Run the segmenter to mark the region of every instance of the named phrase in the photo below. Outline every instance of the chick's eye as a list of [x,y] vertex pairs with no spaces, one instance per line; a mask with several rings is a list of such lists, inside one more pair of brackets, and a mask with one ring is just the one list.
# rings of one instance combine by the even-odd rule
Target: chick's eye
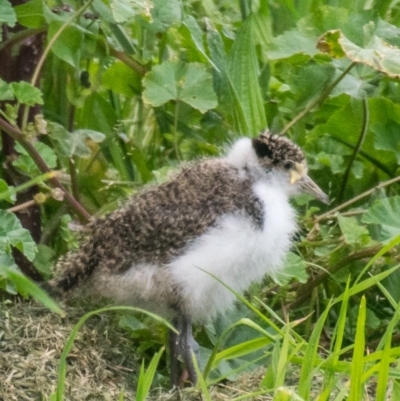
[[283,165],[284,169],[287,170],[291,170],[293,168],[294,164],[292,161],[288,160],[284,162]]

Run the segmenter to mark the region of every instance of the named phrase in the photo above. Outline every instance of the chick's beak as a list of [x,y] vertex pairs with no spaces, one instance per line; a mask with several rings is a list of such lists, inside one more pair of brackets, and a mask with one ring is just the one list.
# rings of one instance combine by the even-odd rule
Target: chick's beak
[[320,188],[308,175],[304,175],[298,182],[300,186],[303,191],[312,195],[317,199],[322,202],[326,204],[330,203],[328,195],[325,194]]
[[297,183],[303,191],[310,194],[325,204],[329,204],[329,198],[319,187],[307,174],[307,170],[305,166],[299,163],[295,163],[295,168],[291,172],[291,178],[290,180],[291,184]]

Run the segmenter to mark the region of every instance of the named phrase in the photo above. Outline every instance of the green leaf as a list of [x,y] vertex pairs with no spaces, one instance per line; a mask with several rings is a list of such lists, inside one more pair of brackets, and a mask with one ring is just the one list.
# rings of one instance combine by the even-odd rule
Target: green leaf
[[14,100],[14,95],[12,89],[9,84],[4,81],[5,80],[0,79],[0,101],[7,100]]
[[18,102],[25,104],[29,106],[33,106],[36,104],[43,104],[42,94],[40,90],[29,83],[25,81],[18,82],[14,82],[10,84],[14,94]]
[[301,32],[297,30],[288,31],[281,35],[273,39],[271,43],[267,46],[267,55],[268,59],[273,60],[283,59],[291,57],[298,54],[309,56],[307,59],[317,54],[318,50],[316,46],[317,42],[317,37],[312,37],[308,36]]
[[55,251],[47,246],[39,244],[37,247],[37,253],[33,263],[36,268],[41,274],[45,279],[49,279],[51,276],[55,258]]
[[227,64],[227,71],[234,101],[233,113],[235,126],[234,129],[243,134],[254,135],[267,127],[267,123],[263,104],[263,100],[258,79],[259,72],[252,27],[252,19],[250,18],[243,23],[241,30],[238,33],[228,57]]
[[171,100],[180,101],[184,102],[197,109],[203,113],[217,106],[217,98],[212,86],[212,78],[205,66],[199,63],[185,63],[168,61],[160,65],[156,66],[144,76],[143,83],[145,89],[143,93],[143,98],[145,102],[155,107],[160,106]]
[[366,245],[370,240],[368,229],[365,227],[360,225],[355,217],[344,217],[340,215],[338,217],[338,222],[346,243],[352,245]]
[[17,217],[13,214],[4,210],[0,210],[0,254],[5,253],[11,253],[11,247],[15,247],[21,251],[30,261],[33,261],[36,253],[36,244],[32,239],[28,230],[24,229]]
[[92,155],[92,151],[87,144],[87,139],[89,138],[96,143],[100,143],[105,139],[105,135],[97,131],[86,129],[80,129],[70,133],[63,127],[57,123],[51,122],[48,126],[48,132],[55,144],[55,150],[60,157],[65,157],[70,158],[74,156],[78,156],[84,158],[90,157]]
[[319,49],[329,54],[333,57],[343,57],[345,56],[353,62],[361,63],[369,66],[376,70],[381,72],[392,78],[400,78],[400,49],[388,43],[380,37],[373,35],[370,39],[369,43],[363,48],[350,41],[340,30],[333,30],[326,33],[319,41]]
[[[79,68],[79,64],[81,56],[81,51],[83,44],[83,34],[80,29],[70,24],[61,34],[54,43],[52,47],[53,53],[59,58],[74,67]],[[50,41],[53,37],[60,29],[64,22],[55,20],[50,22],[48,30],[48,41]]]
[[219,71],[218,67],[212,61],[207,54],[203,42],[203,32],[197,22],[195,18],[191,16],[187,16],[183,21],[183,26],[186,27],[193,42],[196,48],[199,52],[213,67],[217,71]]
[[308,278],[308,275],[306,270],[307,264],[300,256],[292,252],[289,252],[286,258],[284,268],[283,270],[278,272],[274,278],[277,283],[282,286],[287,284],[290,280],[295,279],[302,283],[306,282]]
[[45,19],[43,13],[43,5],[42,0],[33,0],[17,6],[16,5],[15,9],[17,16],[18,22],[22,25],[29,28],[38,28],[42,27],[45,23]]
[[153,6],[151,9],[151,18],[152,22],[147,28],[153,32],[158,33],[167,31],[167,29],[175,23],[180,22],[182,17],[182,8],[180,0],[171,0],[167,1],[163,0],[153,0]]
[[6,277],[15,284],[18,292],[19,293],[24,296],[31,296],[46,307],[52,311],[58,314],[62,317],[65,317],[65,313],[49,296],[49,295],[36,284],[15,268],[11,267],[5,268]]
[[2,179],[0,179],[0,200],[4,200],[8,202],[13,204],[16,200],[16,196],[15,189],[13,186],[8,186],[6,182]]
[[[18,143],[15,148],[20,155],[12,164],[30,175],[36,175],[40,174],[40,170],[25,149]],[[53,149],[41,142],[36,142],[34,145],[35,149],[37,150],[48,167],[51,169],[55,168],[57,165],[57,157]]]
[[398,132],[398,122],[390,120],[385,123],[375,123],[372,129],[375,135],[375,148],[378,150],[383,150],[393,152],[397,161],[400,165],[400,144]]
[[102,78],[102,83],[104,87],[109,89],[116,93],[118,93],[127,96],[135,96],[139,93],[141,93],[141,76],[137,72],[133,70],[125,64],[121,62],[117,61],[104,71]]
[[122,23],[127,21],[133,18],[137,13],[141,11],[139,7],[139,1],[125,0],[113,0],[110,2],[110,6],[112,14],[116,23]]
[[138,384],[136,394],[136,401],[144,401],[146,400],[152,384],[156,371],[159,362],[162,355],[164,351],[164,347],[162,347],[159,352],[154,355],[146,371],[144,367],[144,359],[142,363],[138,380]]
[[364,360],[365,338],[366,305],[366,299],[364,295],[361,299],[360,307],[358,314],[354,347],[353,357],[351,366],[351,370],[350,381],[351,381],[350,392],[348,399],[348,401],[357,401],[361,399],[362,389],[361,391],[362,381],[362,376],[364,368]]
[[[11,4],[8,0],[0,0],[0,25],[5,24],[11,27],[14,27],[17,20],[16,17],[15,12]],[[1,42],[1,37],[0,40]]]
[[362,222],[369,224],[376,224],[380,225],[382,229],[381,234],[383,240],[387,241],[399,235],[400,235],[400,196],[396,196],[394,197],[386,198],[377,200],[371,208],[364,214],[362,218]]

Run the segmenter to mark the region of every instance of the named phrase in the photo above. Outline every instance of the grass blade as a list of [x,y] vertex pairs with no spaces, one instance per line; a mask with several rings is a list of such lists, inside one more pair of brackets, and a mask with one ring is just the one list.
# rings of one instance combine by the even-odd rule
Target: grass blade
[[143,359],[138,380],[138,384],[136,394],[136,401],[145,401],[149,393],[159,361],[164,351],[165,347],[162,347],[153,357],[146,371],[144,365],[144,359]]
[[354,350],[352,361],[351,369],[350,382],[350,392],[349,396],[348,401],[358,401],[362,399],[362,379],[364,367],[365,332],[366,310],[366,299],[364,295],[361,299],[357,322],[355,339]]
[[79,330],[86,321],[86,320],[95,315],[106,312],[113,311],[121,311],[138,312],[143,313],[149,316],[155,320],[163,324],[171,330],[176,331],[176,329],[172,326],[164,319],[154,314],[142,309],[133,307],[123,306],[113,306],[109,307],[105,307],[88,313],[83,316],[74,327],[71,332],[67,340],[60,358],[59,364],[57,386],[56,395],[56,401],[63,401],[64,388],[66,373],[66,361],[74,343],[75,338]]

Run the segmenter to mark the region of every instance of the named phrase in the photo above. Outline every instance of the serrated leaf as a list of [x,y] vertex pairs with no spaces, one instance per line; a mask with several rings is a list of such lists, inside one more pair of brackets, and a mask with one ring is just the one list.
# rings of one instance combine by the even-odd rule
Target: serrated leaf
[[43,13],[43,5],[42,0],[32,0],[20,5],[15,7],[15,11],[17,15],[18,22],[22,25],[29,28],[38,28],[42,27],[45,23],[45,19]]
[[233,113],[235,125],[235,130],[243,134],[252,135],[261,131],[267,127],[267,124],[260,87],[258,80],[258,61],[253,38],[252,23],[252,19],[250,18],[244,22],[235,40],[228,57],[227,66],[227,71],[234,101]]
[[298,255],[292,252],[289,252],[286,258],[283,270],[278,272],[274,277],[274,281],[278,283],[278,284],[282,286],[286,284],[293,279],[295,279],[302,283],[306,282],[308,278],[308,275],[306,270],[307,266],[306,262]]
[[156,33],[160,32],[164,32],[172,25],[180,21],[182,17],[182,8],[181,4],[179,0],[171,0],[167,1],[163,0],[153,0],[153,6],[151,9],[151,15],[152,23],[148,27],[149,30]]
[[168,61],[160,65],[156,66],[144,76],[143,83],[145,89],[143,93],[143,98],[145,102],[155,107],[160,106],[171,100],[182,101],[197,109],[203,113],[217,106],[217,98],[212,86],[212,78],[205,66],[199,63],[187,63]]
[[14,95],[12,90],[9,84],[4,81],[5,80],[0,79],[0,101],[7,100],[12,100],[14,99]]
[[[11,4],[8,0],[0,0],[0,25],[5,24],[11,27],[14,27],[17,21],[16,17],[15,12]],[[1,37],[0,40],[1,42]]]
[[13,214],[4,210],[0,210],[0,254],[5,253],[10,254],[12,245],[18,249],[32,262],[34,258],[37,250],[35,242],[32,239],[29,231],[23,228],[17,217]]
[[29,83],[25,81],[21,81],[19,82],[14,82],[10,84],[10,86],[18,102],[31,106],[33,106],[36,104],[43,104],[42,94],[40,90]]
[[381,72],[392,78],[400,78],[400,50],[398,47],[391,45],[381,38],[375,35],[371,36],[369,43],[363,48],[350,41],[340,30],[332,30],[324,34],[318,43],[318,48],[323,52],[327,53],[333,57],[343,57],[345,56],[353,62],[361,63],[369,66],[376,70]]
[[382,199],[377,200],[372,207],[370,207],[366,213],[362,216],[362,222],[369,224],[376,224],[380,225],[382,229],[381,233],[382,237],[385,241],[389,240],[399,235],[400,235],[400,196],[393,197]]
[[[24,148],[18,143],[15,148],[20,155],[12,164],[30,175],[35,175],[40,174],[40,170]],[[34,145],[36,150],[38,151],[42,158],[50,169],[55,168],[57,164],[57,157],[53,149],[41,142],[36,142]]]
[[339,215],[338,218],[338,222],[346,243],[352,245],[363,245],[367,244],[370,240],[368,229],[365,227],[360,225],[355,217],[346,217]]

